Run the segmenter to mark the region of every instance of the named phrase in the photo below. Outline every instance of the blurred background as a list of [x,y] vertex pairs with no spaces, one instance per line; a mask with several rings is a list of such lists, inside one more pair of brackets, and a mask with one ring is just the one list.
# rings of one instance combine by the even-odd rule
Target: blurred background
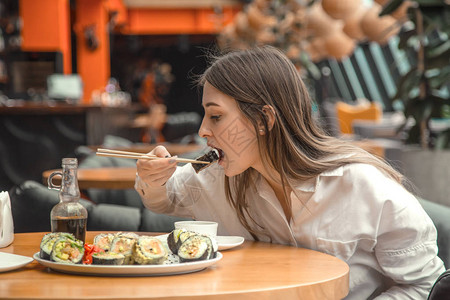
[[74,156],[83,161],[97,146],[122,147],[159,144],[198,145],[197,151],[186,151],[182,154],[195,157],[205,144],[196,134],[202,118],[201,93],[193,84],[193,78],[205,70],[207,54],[268,44],[282,49],[294,63],[307,84],[315,101],[315,115],[330,135],[349,140],[386,159],[413,181],[419,195],[450,206],[448,179],[450,175],[448,164],[450,102],[449,97],[449,2],[443,0],[166,0],[0,0],[0,189],[7,190],[28,180],[42,181],[42,171],[60,167],[62,157]]

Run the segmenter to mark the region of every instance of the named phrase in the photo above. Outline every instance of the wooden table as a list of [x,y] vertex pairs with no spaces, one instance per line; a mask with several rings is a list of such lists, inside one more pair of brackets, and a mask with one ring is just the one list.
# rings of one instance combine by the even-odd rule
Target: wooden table
[[[0,274],[0,299],[152,299],[237,299],[341,299],[347,295],[349,268],[347,264],[336,258],[316,251],[267,243],[246,241],[242,246],[222,252],[224,257],[213,266],[198,272],[188,274],[152,277],[107,277],[72,275],[52,271],[35,261],[20,269]],[[22,255],[31,256],[39,250],[39,244],[44,233],[24,233],[15,235],[14,243],[0,251]],[[91,242],[93,238],[99,232],[87,232],[87,241]]]
[[[108,167],[106,168],[79,168],[77,172],[78,183],[81,190],[93,188],[104,189],[133,189],[137,171],[136,167]],[[61,169],[53,169],[42,172],[42,183],[47,186],[47,181],[50,174],[57,171],[61,172]],[[56,176],[52,178],[54,184],[60,185],[62,177]]]

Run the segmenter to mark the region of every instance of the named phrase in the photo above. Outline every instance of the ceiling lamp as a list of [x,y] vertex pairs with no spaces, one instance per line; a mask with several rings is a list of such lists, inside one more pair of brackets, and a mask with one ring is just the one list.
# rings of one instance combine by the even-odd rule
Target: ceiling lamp
[[241,11],[236,14],[234,21],[235,23],[235,28],[236,34],[240,37],[244,39],[251,38],[249,37],[253,35],[253,29],[249,26],[249,22],[247,16],[244,12]]
[[309,56],[313,62],[318,62],[323,59],[328,55],[325,45],[324,39],[321,37],[317,37],[312,39],[309,43],[305,45],[305,50],[309,55]]
[[[400,20],[406,17],[407,8],[412,4],[411,1],[405,0],[403,0],[403,3],[394,11],[390,14],[392,16],[398,20]],[[385,4],[389,2],[389,0],[373,0],[382,7],[384,7]]]
[[311,36],[325,36],[331,33],[337,29],[341,21],[336,20],[330,17],[323,9],[321,4],[316,2],[315,4],[311,6],[309,10],[307,10],[306,15],[306,28]]
[[257,44],[260,45],[272,44],[276,42],[277,38],[273,31],[268,28],[263,28],[255,33],[255,39]]
[[361,29],[367,38],[371,41],[376,42],[382,45],[386,44],[389,39],[393,36],[397,34],[400,26],[396,25],[396,19],[390,15],[380,17],[379,14],[382,8],[378,3],[374,3],[366,12],[363,16],[360,22]]
[[248,24],[255,30],[259,30],[263,28],[268,26],[272,26],[276,24],[276,18],[273,16],[269,16],[264,14],[257,5],[250,4],[247,6],[247,10],[246,12],[248,20]]
[[300,59],[301,50],[299,46],[296,44],[292,44],[287,48],[286,53],[287,57],[294,61],[296,61]]
[[344,25],[343,30],[348,36],[358,41],[363,40],[365,37],[364,33],[361,28],[360,23],[361,20],[368,8],[364,6],[360,6],[356,12],[344,21]]
[[324,45],[329,57],[330,56],[338,60],[342,60],[352,54],[356,45],[356,41],[346,35],[342,30],[338,30],[331,34],[324,37]]
[[396,10],[391,13],[391,14],[395,19],[400,20],[405,20],[407,17],[407,9],[412,5],[411,1],[404,1]]
[[349,17],[355,13],[361,5],[361,0],[322,0],[322,5],[323,9],[327,14],[336,19],[345,19]]

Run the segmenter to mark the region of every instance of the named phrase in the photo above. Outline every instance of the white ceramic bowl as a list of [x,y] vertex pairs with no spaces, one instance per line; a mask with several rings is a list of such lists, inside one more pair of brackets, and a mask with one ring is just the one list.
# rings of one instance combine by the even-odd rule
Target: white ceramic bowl
[[212,237],[216,237],[217,235],[218,222],[206,221],[179,221],[174,223],[174,225],[175,229],[179,229],[183,228],[189,231],[193,231],[201,234],[205,234],[210,236]]

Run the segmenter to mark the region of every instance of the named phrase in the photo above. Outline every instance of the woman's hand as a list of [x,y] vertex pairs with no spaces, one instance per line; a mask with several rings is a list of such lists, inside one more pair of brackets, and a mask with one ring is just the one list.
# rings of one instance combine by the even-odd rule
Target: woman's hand
[[165,147],[160,145],[156,147],[152,151],[147,154],[151,155],[155,155],[165,159],[157,159],[153,160],[143,159],[139,159],[137,162],[137,172],[142,181],[146,183],[149,187],[159,187],[165,184],[175,171],[176,169],[176,164],[177,164],[175,160],[176,156],[172,157]]

